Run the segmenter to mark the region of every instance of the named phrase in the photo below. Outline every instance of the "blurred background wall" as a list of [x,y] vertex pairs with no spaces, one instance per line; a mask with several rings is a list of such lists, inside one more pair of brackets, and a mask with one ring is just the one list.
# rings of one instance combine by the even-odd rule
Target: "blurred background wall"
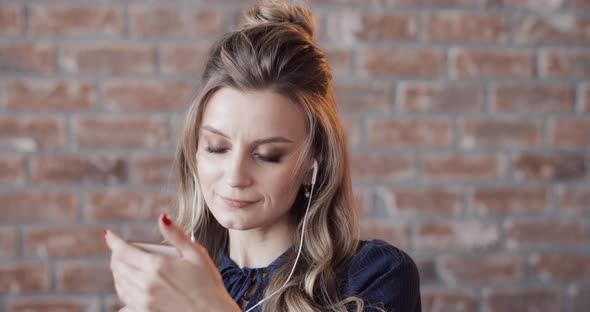
[[[590,310],[590,0],[319,0],[310,2],[317,16],[319,44],[324,48],[335,75],[336,92],[349,139],[355,192],[363,218],[363,237],[384,239],[411,253],[420,267],[424,311],[555,311],[580,312]],[[197,83],[206,53],[212,41],[234,26],[247,2],[235,0],[197,1],[62,1],[2,0],[0,10],[0,311],[115,311],[117,304],[101,230],[108,227],[135,239],[152,239],[156,217],[174,198],[172,159],[175,148],[175,130]]]

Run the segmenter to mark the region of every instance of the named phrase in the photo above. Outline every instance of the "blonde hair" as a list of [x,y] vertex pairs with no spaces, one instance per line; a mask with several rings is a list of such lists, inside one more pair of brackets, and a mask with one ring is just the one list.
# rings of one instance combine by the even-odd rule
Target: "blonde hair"
[[[310,9],[300,6],[295,6],[283,1],[268,1],[251,7],[245,12],[245,22],[239,30],[228,33],[215,44],[210,53],[203,73],[200,91],[191,105],[180,133],[180,142],[175,159],[178,170],[179,186],[177,221],[187,233],[194,233],[196,240],[203,245],[217,264],[225,253],[228,243],[228,231],[218,223],[209,211],[198,186],[196,159],[198,131],[206,103],[216,91],[225,86],[243,91],[254,90],[270,90],[288,97],[304,112],[308,134],[302,155],[313,155],[317,160],[319,167],[313,200],[309,210],[301,256],[294,273],[286,286],[263,304],[262,311],[345,311],[355,303],[357,311],[363,311],[363,300],[357,297],[341,298],[336,285],[336,275],[356,253],[359,245],[359,237],[356,210],[349,173],[349,166],[346,141],[334,98],[331,72],[323,52],[314,42],[315,21]],[[286,280],[295,261],[296,253],[291,253],[286,258],[271,280],[263,297],[279,289]],[[294,250],[298,249],[305,206],[303,192],[299,192],[290,210],[292,218],[297,226],[293,242]],[[194,203],[197,211],[191,211]]]

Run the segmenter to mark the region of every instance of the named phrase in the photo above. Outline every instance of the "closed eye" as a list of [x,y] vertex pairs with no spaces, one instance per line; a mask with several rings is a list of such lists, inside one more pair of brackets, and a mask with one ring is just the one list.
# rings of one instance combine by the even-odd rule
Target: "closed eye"
[[222,153],[226,151],[228,149],[224,148],[221,148],[209,146],[207,146],[206,149],[207,152],[210,153]]
[[[258,158],[263,161],[274,163],[279,163],[281,159],[281,155],[263,155],[259,153],[254,153],[254,156]],[[215,147],[211,146],[207,146],[206,148],[206,152],[216,154],[220,154],[225,152],[229,149],[227,148]]]
[[258,158],[264,161],[275,163],[279,163],[281,158],[280,156],[276,155],[271,155],[267,156],[263,155],[257,153],[257,154],[254,155],[258,157]]

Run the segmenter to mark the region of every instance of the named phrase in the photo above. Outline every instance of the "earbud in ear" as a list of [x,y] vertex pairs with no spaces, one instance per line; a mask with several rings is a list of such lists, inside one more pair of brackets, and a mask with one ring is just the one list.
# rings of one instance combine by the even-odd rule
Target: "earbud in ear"
[[313,185],[315,185],[317,176],[318,168],[318,164],[316,159],[315,158],[312,167],[313,171],[311,183]]

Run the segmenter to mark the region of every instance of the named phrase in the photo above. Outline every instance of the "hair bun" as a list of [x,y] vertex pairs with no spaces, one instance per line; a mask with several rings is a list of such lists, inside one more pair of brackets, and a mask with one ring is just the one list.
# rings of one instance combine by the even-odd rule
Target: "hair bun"
[[315,32],[315,17],[309,8],[302,6],[297,6],[292,4],[288,1],[270,0],[266,0],[252,6],[245,12],[245,21],[241,26],[245,28],[253,27],[270,23],[288,23],[297,26],[307,33],[313,39]]

